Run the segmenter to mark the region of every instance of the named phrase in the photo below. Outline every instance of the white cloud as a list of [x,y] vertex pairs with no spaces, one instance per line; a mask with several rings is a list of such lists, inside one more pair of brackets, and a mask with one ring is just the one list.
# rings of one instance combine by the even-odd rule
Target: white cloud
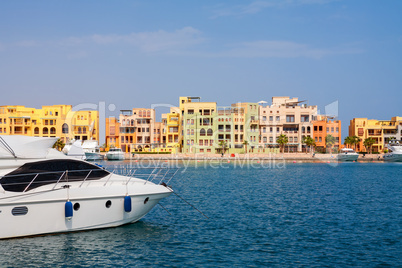
[[220,8],[215,8],[213,18],[225,16],[239,16],[258,13],[267,8],[280,8],[300,6],[307,5],[311,5],[326,4],[335,1],[339,0],[267,0],[263,1],[255,1],[247,5],[240,5],[229,7]]
[[205,41],[201,36],[201,32],[191,27],[185,27],[175,31],[169,32],[161,30],[153,32],[142,32],[123,35],[112,34],[108,35],[95,34],[90,36],[80,38],[72,37],[62,40],[61,44],[67,46],[75,46],[89,43],[101,45],[128,45],[139,49],[144,52],[176,51],[177,50],[187,48]]

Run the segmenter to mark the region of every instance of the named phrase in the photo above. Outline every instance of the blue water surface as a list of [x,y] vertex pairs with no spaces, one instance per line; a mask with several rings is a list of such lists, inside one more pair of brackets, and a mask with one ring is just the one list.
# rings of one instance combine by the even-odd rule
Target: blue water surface
[[83,232],[4,240],[0,241],[0,267],[7,267],[181,267],[204,266],[223,267],[235,266],[260,267],[274,266],[281,267],[402,267],[402,197],[402,165],[397,163],[344,163],[337,165],[318,163],[289,163],[273,168],[258,168],[257,164],[240,167],[234,163],[221,163],[212,167],[193,162],[188,168],[183,168],[170,183],[177,193],[205,214],[208,219],[175,195],[160,202],[169,212],[158,206],[139,222],[121,227]]

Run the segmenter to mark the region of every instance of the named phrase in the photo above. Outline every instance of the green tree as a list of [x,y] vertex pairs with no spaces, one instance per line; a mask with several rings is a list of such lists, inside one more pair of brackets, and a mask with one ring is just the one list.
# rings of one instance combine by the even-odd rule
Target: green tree
[[281,135],[277,137],[277,142],[280,146],[282,154],[284,151],[284,147],[286,143],[287,145],[288,141],[288,137],[286,135],[282,134]]
[[356,136],[352,136],[353,143],[352,143],[354,146],[355,152],[357,149],[357,145],[361,142],[361,138],[355,135]]
[[348,136],[344,139],[344,143],[347,147],[348,148],[354,144],[354,140],[353,137]]
[[53,148],[54,148],[60,151],[64,148],[65,145],[63,141],[59,138],[55,143],[53,146]]
[[368,152],[371,153],[372,153],[372,147],[376,142],[376,140],[370,137],[368,138],[366,138],[363,142],[363,144]]
[[335,137],[331,135],[328,135],[325,137],[326,147],[329,147],[330,153],[332,156],[332,149],[333,145],[337,142],[336,141]]
[[309,136],[304,136],[302,139],[302,143],[306,144],[308,146],[309,150],[309,152],[313,151],[311,150],[312,148],[315,144],[315,142],[313,138]]
[[245,148],[245,154],[249,153],[248,152],[247,147],[249,143],[247,140],[244,140],[243,144]]
[[221,147],[222,151],[222,152],[224,155],[227,147],[227,145],[226,141],[223,140],[219,142],[219,146]]

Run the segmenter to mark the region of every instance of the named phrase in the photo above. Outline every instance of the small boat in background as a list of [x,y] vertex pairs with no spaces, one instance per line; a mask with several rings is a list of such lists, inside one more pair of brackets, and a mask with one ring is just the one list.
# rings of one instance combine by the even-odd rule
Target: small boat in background
[[63,153],[68,156],[79,159],[84,160],[86,159],[85,153],[82,146],[82,142],[79,140],[75,140],[70,143],[65,145],[65,146],[62,150]]
[[83,152],[84,150],[85,156],[87,161],[92,161],[103,160],[104,158],[105,157],[101,154],[100,153],[100,147],[98,146],[98,142],[94,140],[85,140],[82,144]]
[[340,161],[356,161],[358,159],[359,155],[359,154],[354,151],[353,149],[349,148],[342,148],[337,156],[337,160]]
[[385,160],[383,161],[396,162],[402,162],[402,145],[398,142],[400,141],[393,142],[389,141],[391,142],[385,146],[388,148],[388,153],[384,154],[383,159]]
[[110,148],[107,154],[106,155],[107,160],[120,160],[120,161],[125,159],[125,158],[124,154],[120,148]]

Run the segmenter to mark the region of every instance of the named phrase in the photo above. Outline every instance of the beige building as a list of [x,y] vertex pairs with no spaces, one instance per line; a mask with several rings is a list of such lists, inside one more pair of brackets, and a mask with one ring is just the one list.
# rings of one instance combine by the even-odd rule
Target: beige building
[[311,122],[313,117],[317,115],[317,106],[309,106],[296,98],[284,97],[272,97],[272,104],[266,106],[260,105],[259,110],[259,123],[260,137],[259,144],[265,148],[278,148],[279,146],[276,141],[278,136],[282,134],[286,135],[288,138],[288,143],[285,147],[285,152],[295,152],[302,151],[303,146],[301,142],[303,136],[309,136],[313,137],[313,126]]
[[120,127],[120,145],[121,149],[125,152],[146,151],[150,151],[154,140],[155,120],[155,109],[135,108],[131,109],[133,110],[121,110],[119,115]]

